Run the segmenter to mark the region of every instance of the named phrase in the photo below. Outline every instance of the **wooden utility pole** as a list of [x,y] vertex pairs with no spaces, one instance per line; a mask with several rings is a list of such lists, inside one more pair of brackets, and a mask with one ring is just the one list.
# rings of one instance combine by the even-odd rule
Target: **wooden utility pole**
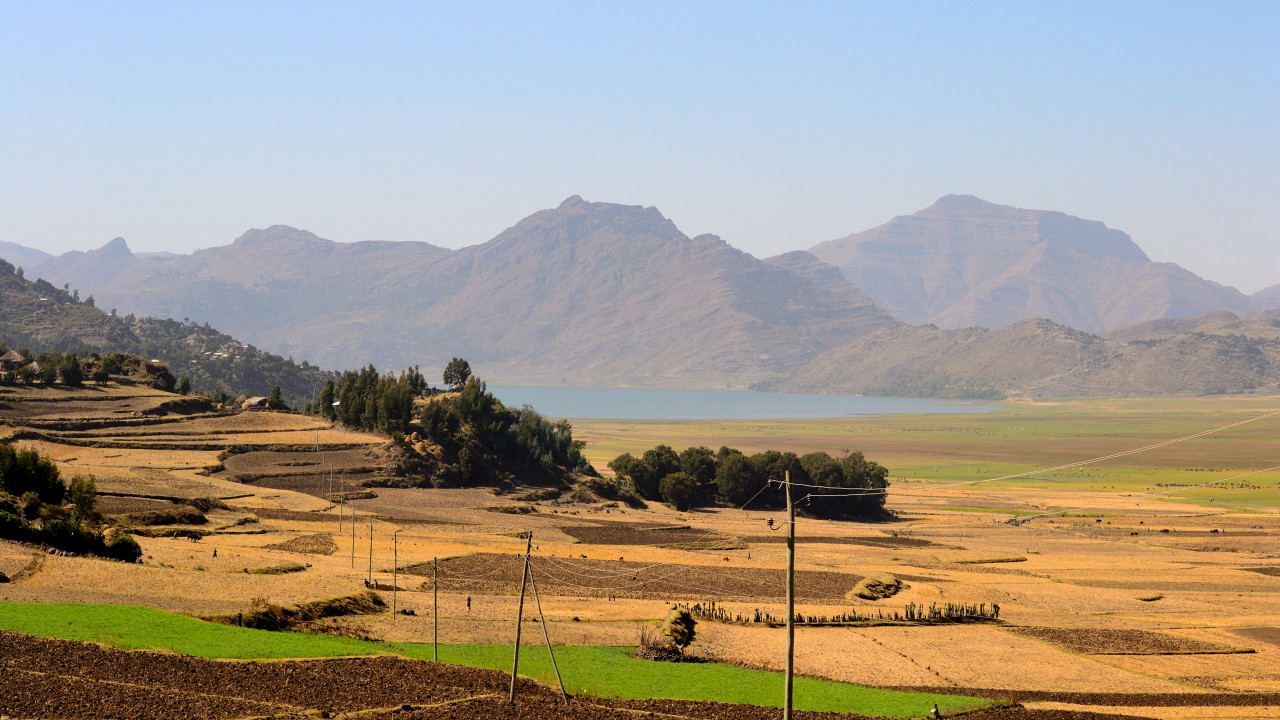
[[393,621],[395,617],[397,601],[398,585],[398,533],[402,530],[398,529],[393,534]]
[[522,577],[517,617],[516,631],[510,689],[509,701],[514,703],[518,670],[522,617],[527,581],[529,576],[530,566],[530,557],[532,546],[532,531],[527,531],[527,547],[525,556],[524,571]]
[[785,474],[787,513],[787,557],[786,580],[786,652],[785,675],[784,710],[783,720],[792,720],[794,659],[795,577],[794,561],[795,557],[795,515],[789,470]]
[[567,705],[569,701],[564,686],[563,682],[549,637],[549,633],[545,617],[542,612],[540,604],[540,599],[537,588],[536,578],[530,565],[528,572],[531,583],[539,618],[544,634],[544,638],[557,679],[560,689],[563,701]]
[[438,620],[439,616],[438,607],[438,558],[433,557],[433,583],[432,581],[433,592],[433,660],[438,663]]

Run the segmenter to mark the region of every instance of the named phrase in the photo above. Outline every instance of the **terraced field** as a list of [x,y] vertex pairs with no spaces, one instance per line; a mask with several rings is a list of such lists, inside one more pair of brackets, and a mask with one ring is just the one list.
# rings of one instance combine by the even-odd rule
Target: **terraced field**
[[[905,604],[999,603],[1002,626],[801,628],[797,636],[796,670],[802,675],[868,686],[952,692],[1018,700],[1032,710],[991,710],[971,717],[1071,717],[1079,711],[1193,719],[1225,717],[1223,707],[1248,708],[1238,714],[1280,715],[1280,560],[1279,471],[1215,485],[1209,483],[1273,465],[1280,421],[1260,422],[1105,462],[1003,481],[992,478],[1134,449],[1236,422],[1280,405],[1274,397],[1017,406],[990,415],[753,423],[576,423],[575,434],[597,441],[587,449],[598,460],[623,447],[670,442],[806,451],[855,447],[891,467],[893,523],[851,523],[802,518],[797,522],[799,612],[815,615],[902,610]],[[525,541],[516,535],[532,530],[540,608],[526,602],[523,640],[581,646],[633,646],[642,627],[656,625],[672,602],[720,601],[728,610],[781,613],[785,545],[766,523],[778,510],[711,508],[683,514],[653,502],[645,509],[512,492],[357,487],[360,481],[385,476],[384,438],[345,430],[301,416],[200,407],[153,390],[112,386],[102,389],[0,388],[0,435],[53,457],[65,475],[93,474],[102,493],[99,508],[113,524],[132,524],[145,554],[136,566],[49,552],[0,540],[0,602],[81,602],[140,605],[202,616],[237,614],[259,599],[285,605],[363,592],[366,582],[404,613],[328,618],[307,629],[394,643],[442,642],[498,646],[512,641]],[[132,685],[33,666],[4,680],[0,715],[79,718],[105,706],[121,717],[153,717],[159,701],[175,715],[219,717],[218,701],[156,676]],[[550,717],[556,695],[531,689],[527,706],[512,708],[484,697],[425,709],[456,698],[444,690],[417,696],[294,701],[228,685],[223,708],[236,716],[414,705],[405,717]],[[779,671],[784,641],[780,629],[703,623],[691,653],[749,667]],[[648,706],[614,700],[571,710],[588,718],[642,709],[687,717],[766,717],[758,709],[654,700]],[[140,525],[140,516],[186,507],[197,498],[217,498],[201,524]],[[899,594],[879,602],[845,598],[859,578],[882,573],[903,581]],[[33,709],[55,675],[69,689],[44,710]],[[433,559],[439,559],[439,593],[432,594]]]

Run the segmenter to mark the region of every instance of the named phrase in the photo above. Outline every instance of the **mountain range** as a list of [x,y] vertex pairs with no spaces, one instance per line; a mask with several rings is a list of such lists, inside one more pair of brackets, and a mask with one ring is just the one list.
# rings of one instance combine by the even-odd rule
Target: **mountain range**
[[[576,196],[526,218],[486,243],[455,250],[414,242],[333,242],[285,225],[249,231],[230,244],[186,255],[134,254],[120,237],[95,251],[67,253],[27,269],[57,285],[72,285],[121,313],[205,321],[251,344],[329,367],[443,365],[452,356],[467,357],[487,378],[511,382],[779,389],[979,397],[1007,394],[1119,394],[1159,392],[1235,392],[1274,385],[1268,316],[1247,317],[1254,309],[1280,303],[1280,285],[1250,298],[1170,263],[1153,263],[1125,233],[1060,213],[997,206],[969,196],[946,196],[927,209],[861,233],[762,261],[712,235],[686,236],[655,208],[588,202]],[[1156,338],[1105,335],[1139,323],[1200,316],[1226,312],[1240,324],[1251,347],[1239,350],[1241,369],[1218,383],[1188,367],[1146,379],[1134,368],[1162,366],[1160,352],[1213,356],[1232,353],[1198,323]]]

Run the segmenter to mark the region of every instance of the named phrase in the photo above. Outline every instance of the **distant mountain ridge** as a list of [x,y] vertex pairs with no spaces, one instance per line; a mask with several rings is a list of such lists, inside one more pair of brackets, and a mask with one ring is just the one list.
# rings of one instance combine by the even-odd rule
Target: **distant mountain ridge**
[[284,354],[299,352],[321,365],[345,367],[372,362],[384,367],[443,364],[454,355],[465,356],[487,376],[519,381],[721,386],[783,376],[812,355],[874,330],[900,323],[811,257],[767,263],[737,250],[712,234],[688,238],[654,208],[588,202],[574,195],[558,207],[533,214],[486,243],[453,251],[419,243],[334,243],[283,225],[246,233],[231,245],[168,260],[139,259],[115,241],[94,252],[66,255],[39,268],[41,275],[94,292],[101,305],[139,314],[207,320],[251,342]]
[[[1152,263],[1127,234],[1060,213],[1005,208],[968,196],[946,196],[926,210],[843,240],[759,261],[713,235],[686,236],[655,208],[588,202],[576,196],[527,217],[488,242],[454,251],[424,243],[372,242],[336,243],[285,225],[247,232],[230,244],[184,256],[133,254],[121,238],[88,253],[68,253],[34,268],[40,275],[95,295],[100,305],[131,313],[209,322],[281,355],[296,354],[327,367],[442,365],[452,356],[464,356],[488,379],[516,383],[685,387],[751,387],[774,390],[966,397],[1242,392],[1274,387],[1280,366],[1271,315],[1248,315],[1252,300],[1167,263]],[[931,312],[924,320],[968,326],[996,317],[995,330],[914,327],[896,319],[847,278],[860,277],[898,313]],[[1104,336],[1072,328],[1082,326],[1119,328]],[[1073,321],[1022,318],[1033,310]]]
[[1249,299],[1238,291],[1203,279],[1172,263],[1153,263],[1128,235],[1103,224],[1051,211],[1027,210],[993,204],[971,196],[949,195],[913,215],[898,217],[879,227],[814,246],[810,251],[821,260],[839,267],[847,279],[864,290],[892,315],[912,324],[933,324],[952,329],[972,327],[1001,328],[1030,318],[1046,318],[1079,330],[1099,332],[1164,317],[1191,317],[1218,309],[1247,314],[1252,308]]

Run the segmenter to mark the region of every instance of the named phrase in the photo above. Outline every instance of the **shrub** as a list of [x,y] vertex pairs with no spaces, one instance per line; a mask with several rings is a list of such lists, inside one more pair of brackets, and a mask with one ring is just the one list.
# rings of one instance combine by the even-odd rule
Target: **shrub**
[[15,495],[23,495],[25,500],[28,493],[34,493],[42,503],[61,504],[65,495],[66,489],[56,465],[50,460],[39,455],[36,451],[29,449],[18,450],[6,443],[0,443],[0,490]]
[[15,514],[5,511],[0,511],[0,538],[10,539],[14,540],[21,539],[25,531],[25,523]]
[[682,650],[690,645],[696,639],[696,622],[689,610],[673,605],[670,612],[664,621],[661,632],[664,637],[668,638],[671,643]]
[[142,556],[142,550],[140,545],[132,536],[116,530],[111,537],[107,550],[110,557],[126,562],[132,563],[137,561]]

